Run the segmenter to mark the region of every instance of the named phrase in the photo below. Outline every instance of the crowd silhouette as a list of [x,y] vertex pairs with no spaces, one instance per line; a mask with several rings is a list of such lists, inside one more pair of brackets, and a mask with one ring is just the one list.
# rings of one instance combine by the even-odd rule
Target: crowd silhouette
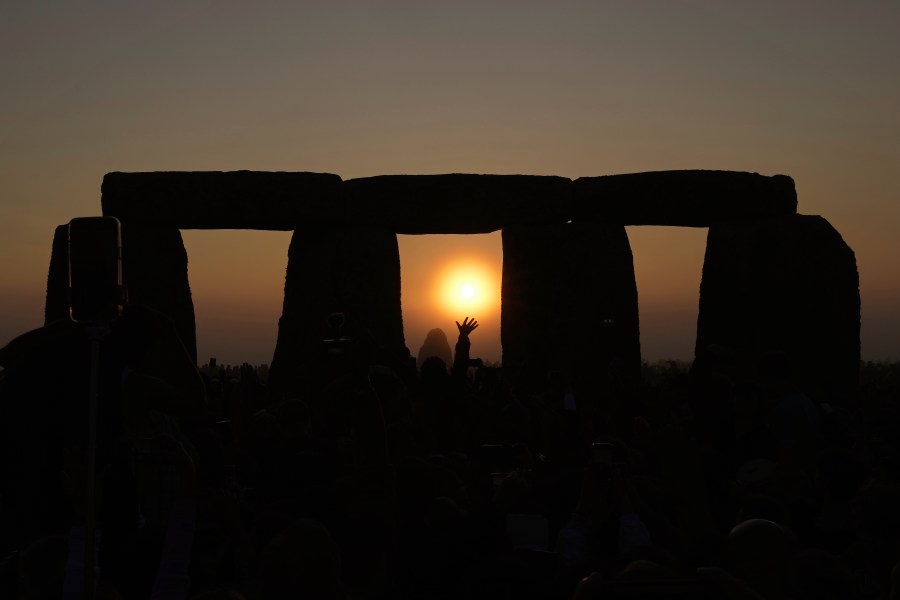
[[[530,375],[527,387],[470,355],[479,322],[466,316],[458,328],[451,364],[445,334],[432,332],[417,359],[389,360],[365,330],[344,331],[336,314],[315,364],[304,366],[296,394],[269,390],[262,371],[245,364],[237,370],[193,364],[167,318],[145,307],[130,306],[98,327],[65,320],[25,334],[0,351],[0,417],[2,424],[0,511],[0,598],[120,598],[551,599],[684,598],[785,599],[900,599],[900,402],[895,371],[873,372],[854,397],[824,401],[796,388],[786,354],[773,352],[757,358],[751,369],[724,348],[709,346],[687,370],[655,368],[638,387],[611,379],[607,368],[579,374],[550,370]],[[97,422],[94,466],[88,465],[89,420]],[[99,401],[92,415],[89,402],[95,390]],[[93,490],[86,479],[92,467],[96,472]]]

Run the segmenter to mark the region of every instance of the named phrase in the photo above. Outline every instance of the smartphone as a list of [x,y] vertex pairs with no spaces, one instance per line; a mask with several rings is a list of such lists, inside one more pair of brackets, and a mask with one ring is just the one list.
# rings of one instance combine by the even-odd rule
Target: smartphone
[[122,271],[121,232],[120,222],[115,217],[84,217],[71,220],[68,225],[69,307],[70,317],[74,322],[97,323],[109,321],[121,316],[125,300]]
[[340,312],[331,314],[326,318],[327,336],[322,340],[324,355],[326,360],[340,363],[347,360],[349,352],[349,347],[350,339],[341,333],[345,322],[345,314]]

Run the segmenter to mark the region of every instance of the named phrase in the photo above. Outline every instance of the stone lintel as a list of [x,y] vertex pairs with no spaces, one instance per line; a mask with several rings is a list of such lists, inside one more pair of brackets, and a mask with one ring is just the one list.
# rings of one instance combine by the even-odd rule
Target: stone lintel
[[575,180],[571,214],[571,219],[586,219],[628,225],[658,225],[704,227],[718,223],[795,214],[797,210],[797,197],[793,179],[784,175],[765,176],[754,173],[706,170],[678,170],[579,178]]
[[346,212],[342,200],[341,177],[325,173],[233,171],[229,172],[151,172],[133,173],[113,172],[105,175],[101,188],[103,214],[117,217],[122,221],[138,221],[144,224],[173,226],[180,229],[237,229],[292,230],[305,223],[342,220]]
[[474,234],[489,233],[513,224],[553,222],[566,222],[572,180],[555,176],[468,174],[442,174],[438,175],[387,175],[347,180],[344,185],[348,210],[362,225],[387,228],[403,234]]
[[743,172],[689,170],[652,172],[569,179],[553,176],[455,174],[433,175],[384,175],[343,181],[335,174],[299,172],[182,172],[108,173],[102,184],[103,213],[129,221],[187,229],[243,229],[294,230],[305,227],[327,226],[378,227],[405,234],[488,233],[512,225],[561,223],[570,220],[594,221],[620,225],[708,226],[718,223],[796,214],[797,200],[793,179],[784,175],[766,176]]

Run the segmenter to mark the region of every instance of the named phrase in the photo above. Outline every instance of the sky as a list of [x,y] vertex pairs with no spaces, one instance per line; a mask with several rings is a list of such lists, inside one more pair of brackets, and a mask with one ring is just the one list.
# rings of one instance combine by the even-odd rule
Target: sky
[[[857,253],[862,299],[862,354],[867,359],[900,359],[900,72],[900,4],[894,0],[618,1],[301,2],[72,2],[4,0],[0,14],[0,345],[41,323],[53,227],[78,216],[99,214],[102,175],[110,171],[207,170],[313,171],[335,173],[345,179],[383,174],[481,173],[586,176],[674,169],[719,169],[790,175],[796,182],[800,213],[824,215]],[[198,324],[199,355],[233,363],[270,361],[281,306],[289,232],[183,231]],[[628,227],[638,286],[644,359],[689,358],[693,345],[705,229]],[[458,317],[433,297],[437,268],[462,257],[479,268],[500,272],[502,253],[498,233],[484,236],[400,236],[406,344],[415,354],[428,328],[441,327],[452,336]],[[472,352],[492,360],[499,359],[499,313],[483,304]]]

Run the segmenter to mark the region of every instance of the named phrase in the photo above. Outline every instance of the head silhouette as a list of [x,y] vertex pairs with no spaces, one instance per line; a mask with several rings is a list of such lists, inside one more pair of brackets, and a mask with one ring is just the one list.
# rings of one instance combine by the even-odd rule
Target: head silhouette
[[419,351],[417,358],[417,367],[422,370],[424,362],[429,358],[434,357],[438,357],[447,365],[452,364],[452,357],[450,345],[447,337],[444,331],[438,327],[429,331]]

